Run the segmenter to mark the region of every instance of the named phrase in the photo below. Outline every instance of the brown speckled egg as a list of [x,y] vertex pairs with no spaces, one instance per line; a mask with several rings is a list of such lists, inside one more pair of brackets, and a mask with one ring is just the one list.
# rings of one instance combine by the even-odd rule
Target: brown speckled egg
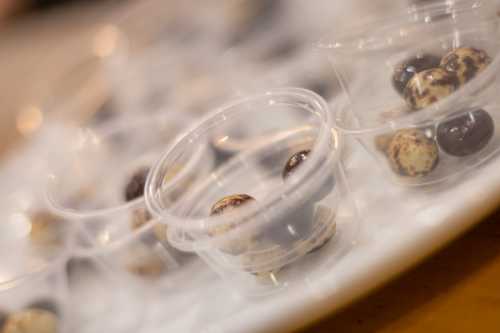
[[409,107],[414,110],[418,110],[426,107],[451,94],[458,88],[458,79],[452,74],[441,68],[435,68],[416,73],[408,83],[404,91],[404,97]]
[[310,150],[304,150],[296,153],[291,156],[285,165],[284,169],[282,173],[282,178],[284,179],[286,178],[297,169],[297,167],[301,165],[307,158],[310,152]]
[[2,329],[1,333],[57,333],[58,319],[52,312],[38,309],[27,309],[9,315],[6,319]]
[[470,80],[489,65],[491,63],[491,59],[485,51],[467,47],[461,47],[463,48],[458,48],[451,51],[444,56],[441,61],[441,67],[451,73],[455,74],[461,84],[463,84]]
[[255,200],[254,198],[246,194],[236,194],[230,195],[225,197],[221,199],[213,205],[211,211],[211,215],[217,215],[231,211],[245,204]]
[[426,175],[436,168],[439,158],[438,147],[434,140],[427,137],[423,131],[416,129],[404,129],[396,132],[389,145],[387,152],[390,163],[394,171],[403,176],[417,177]]
[[407,84],[410,80],[415,74],[425,70],[438,67],[440,63],[440,57],[430,54],[420,54],[406,60],[398,65],[395,69],[392,78],[392,82],[394,87],[399,94],[403,94],[405,88]]
[[[246,194],[233,194],[225,197],[216,202],[211,209],[211,216],[214,216],[224,214],[231,213],[239,207],[256,200],[254,198]],[[254,244],[254,235],[248,232],[245,236],[241,236],[235,239],[229,240],[219,248],[228,254],[238,255],[248,250]],[[228,232],[234,228],[234,224],[223,224],[211,228],[210,233],[211,236],[219,236]]]

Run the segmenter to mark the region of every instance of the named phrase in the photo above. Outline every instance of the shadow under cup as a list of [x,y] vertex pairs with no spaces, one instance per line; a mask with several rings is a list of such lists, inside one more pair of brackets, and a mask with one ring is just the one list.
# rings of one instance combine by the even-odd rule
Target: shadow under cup
[[[233,102],[217,110],[193,128],[164,154],[149,176],[146,188],[146,200],[151,210],[168,228],[169,242],[183,250],[196,252],[225,278],[235,283],[241,293],[259,293],[286,286],[294,279],[301,279],[344,251],[354,236],[355,222],[355,211],[351,205],[340,168],[341,140],[330,128],[330,116],[327,105],[318,95],[303,89],[288,88],[274,90]],[[180,196],[173,199],[170,194],[176,190],[176,185],[164,180],[164,176],[176,161],[192,154],[195,147],[211,143],[214,149],[227,141],[237,141],[243,144],[229,156],[214,165],[208,177],[198,179]],[[233,195],[249,195],[252,199],[227,213],[214,214],[213,206],[221,199]],[[285,178],[284,170],[291,156],[304,151],[308,157]],[[306,263],[310,264],[317,261],[315,265],[300,273]],[[308,257],[301,264],[292,262]]]

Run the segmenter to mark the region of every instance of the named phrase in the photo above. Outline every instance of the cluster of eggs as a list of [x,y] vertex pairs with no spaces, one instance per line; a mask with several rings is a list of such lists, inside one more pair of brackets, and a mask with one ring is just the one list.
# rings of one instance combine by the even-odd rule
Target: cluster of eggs
[[[426,176],[438,166],[440,149],[451,156],[461,157],[470,155],[480,151],[489,143],[494,133],[494,120],[484,109],[464,111],[451,115],[439,123],[436,128],[431,127],[423,128],[409,128],[401,129],[390,135],[388,139],[384,140],[383,150],[387,155],[392,169],[401,176],[417,177]],[[461,47],[450,51],[442,57],[429,54],[420,54],[399,64],[393,73],[392,80],[394,88],[404,99],[410,112],[421,110],[450,95],[473,78],[491,63],[491,59],[485,51],[470,47]],[[380,136],[376,141],[381,142]]]
[[[222,246],[221,250],[232,255],[243,255],[242,260],[249,264],[257,263],[263,260],[271,260],[270,256],[276,258],[282,256],[286,253],[285,246],[292,244],[293,250],[300,252],[303,255],[317,251],[327,244],[330,239],[334,236],[336,228],[334,223],[325,227],[323,232],[319,235],[313,235],[314,224],[323,222],[317,222],[314,216],[303,218],[287,220],[287,226],[278,224],[270,228],[283,229],[284,230],[266,230],[265,235],[272,238],[264,240],[268,245],[272,245],[273,251],[264,253],[265,259],[257,252],[252,252],[252,248],[259,245],[259,235],[251,234],[228,241],[226,245]],[[234,194],[223,197],[212,206],[210,213],[213,216],[229,214],[241,207],[256,202],[255,198],[247,194]],[[307,160],[310,150],[302,150],[295,153],[289,158],[284,167],[281,174],[283,180],[285,181]],[[232,230],[235,226],[230,224],[219,227],[214,227],[211,233],[214,236],[220,235]],[[252,273],[260,280],[265,280],[279,271],[283,267],[279,267],[272,271],[258,272]],[[283,231],[291,228],[297,232],[293,235]],[[325,193],[320,193],[316,199],[320,200]]]

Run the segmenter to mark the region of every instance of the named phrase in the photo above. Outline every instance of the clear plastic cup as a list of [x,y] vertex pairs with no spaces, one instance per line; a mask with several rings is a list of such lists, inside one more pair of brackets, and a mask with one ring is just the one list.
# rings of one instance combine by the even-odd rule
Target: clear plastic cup
[[325,37],[319,45],[328,55],[345,94],[338,98],[335,117],[336,127],[345,134],[357,136],[368,150],[384,165],[395,182],[409,186],[434,184],[473,168],[485,161],[497,151],[500,143],[495,130],[497,119],[495,92],[497,88],[496,73],[500,64],[498,34],[498,20],[493,0],[475,1],[458,0],[454,1],[435,1],[425,5],[412,7],[407,11],[365,26],[351,29],[344,35]]
[[[7,283],[3,282],[0,286],[0,324],[2,328],[2,332],[17,332],[20,326],[24,332],[51,333],[60,333],[73,332],[70,328],[72,324],[70,312],[68,306],[68,299],[66,279],[62,263],[48,267],[43,270],[35,274],[25,276]],[[4,265],[1,270],[5,270]]]
[[50,212],[50,210],[38,201],[34,201],[34,196],[25,191],[9,193],[7,188],[2,206],[3,222],[0,227],[0,245],[1,263],[0,286],[15,285],[17,280],[21,280],[47,270],[54,265],[60,265],[67,257],[72,245],[73,228],[71,224]]
[[[179,252],[169,244],[166,234],[166,228],[155,221],[145,221],[149,224],[139,230],[134,231],[122,241],[117,241],[105,247],[102,246],[98,247],[88,248],[84,250],[76,251],[79,256],[96,259],[108,267],[111,272],[117,276],[126,276],[129,281],[138,286],[144,286],[144,295],[153,287],[154,293],[158,292],[157,288],[167,288],[172,286],[173,276],[181,264],[187,265],[191,258]],[[80,237],[80,242],[87,245],[94,242],[85,233]],[[124,217],[119,215],[115,216],[109,214],[106,218],[110,221],[116,221]],[[137,214],[132,211],[132,215]]]
[[[240,95],[250,95],[260,93],[263,85],[269,89],[284,87],[298,87],[313,91],[318,94],[328,102],[337,94],[340,89],[337,79],[333,73],[328,70],[329,63],[317,52],[311,52],[311,50],[304,50],[292,60],[283,63],[279,65],[272,65],[261,68],[262,74],[257,77],[249,75],[246,81],[241,81]],[[219,140],[212,143],[219,157],[220,156],[226,156],[235,152],[246,149],[247,146],[253,145],[254,138],[251,136],[245,137],[231,136],[224,140]],[[249,131],[250,127],[244,130]]]
[[[163,228],[157,226],[155,221],[147,211],[143,195],[143,188],[148,170],[164,148],[186,125],[191,119],[181,115],[172,113],[154,117],[129,118],[122,122],[113,123],[112,126],[98,130],[81,130],[76,136],[76,140],[70,144],[71,148],[59,169],[54,169],[49,177],[46,190],[47,199],[55,213],[75,223],[81,231],[75,246],[75,252],[82,254],[98,254],[101,250],[106,252],[119,250],[128,251],[132,243],[140,243],[142,238],[146,239],[144,247],[155,248],[158,243],[168,256],[173,252],[165,238]],[[211,163],[207,156],[208,146],[198,146],[195,154],[188,159],[180,161],[168,174],[169,179],[179,185],[179,193],[198,177],[202,177],[207,174]],[[199,163],[202,158],[205,164]]]
[[75,332],[88,333],[101,332],[132,333],[140,331],[143,326],[148,304],[148,295],[143,286],[125,274],[121,274],[110,267],[98,257],[80,256],[74,256],[67,264],[66,268],[68,276],[68,310],[71,320],[71,325],[68,332]]
[[18,325],[25,325],[27,331],[49,333],[66,332],[70,321],[67,312],[66,282],[63,268],[71,250],[72,244],[73,229],[69,223],[51,213],[36,194],[36,191],[19,188],[11,189],[8,182],[4,183],[3,201],[1,206],[2,220],[0,231],[0,325],[4,332],[9,332]]
[[[196,252],[220,274],[235,285],[239,292],[250,295],[265,293],[288,286],[294,281],[304,281],[320,269],[327,267],[346,253],[356,236],[356,211],[346,187],[340,164],[342,140],[331,127],[332,121],[331,114],[324,100],[313,92],[296,88],[282,88],[234,101],[216,110],[192,128],[174,144],[170,146],[152,170],[146,184],[146,201],[151,212],[167,225],[169,241],[179,249]],[[250,143],[241,149],[218,159],[216,164],[212,165],[208,176],[201,177],[179,196],[172,197],[171,193],[179,192],[176,184],[165,180],[165,175],[178,160],[188,159],[196,153],[197,147],[216,142],[222,142],[231,138]],[[232,212],[219,214],[220,210],[213,205],[230,195],[241,195],[231,203],[247,202]],[[299,168],[292,162],[285,172],[287,161],[294,155],[305,163]]]

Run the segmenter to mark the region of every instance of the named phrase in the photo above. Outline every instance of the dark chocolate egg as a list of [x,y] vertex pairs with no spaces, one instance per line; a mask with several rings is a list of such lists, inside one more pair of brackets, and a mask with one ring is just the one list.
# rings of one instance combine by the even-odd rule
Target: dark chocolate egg
[[138,198],[143,196],[144,192],[144,189],[149,169],[150,168],[144,167],[135,172],[130,180],[126,186],[125,191],[125,201],[131,201]]
[[428,69],[434,68],[439,66],[441,58],[430,54],[420,54],[409,59],[399,64],[395,69],[392,78],[392,82],[394,87],[399,94],[403,95],[405,87],[410,80],[415,74]]
[[492,117],[485,111],[480,109],[470,112],[468,112],[458,116],[454,116],[449,119],[442,122],[438,125],[437,132],[437,140],[442,150],[451,155],[456,156],[465,156],[476,153],[484,148],[489,143],[493,136],[494,132],[494,123]]

